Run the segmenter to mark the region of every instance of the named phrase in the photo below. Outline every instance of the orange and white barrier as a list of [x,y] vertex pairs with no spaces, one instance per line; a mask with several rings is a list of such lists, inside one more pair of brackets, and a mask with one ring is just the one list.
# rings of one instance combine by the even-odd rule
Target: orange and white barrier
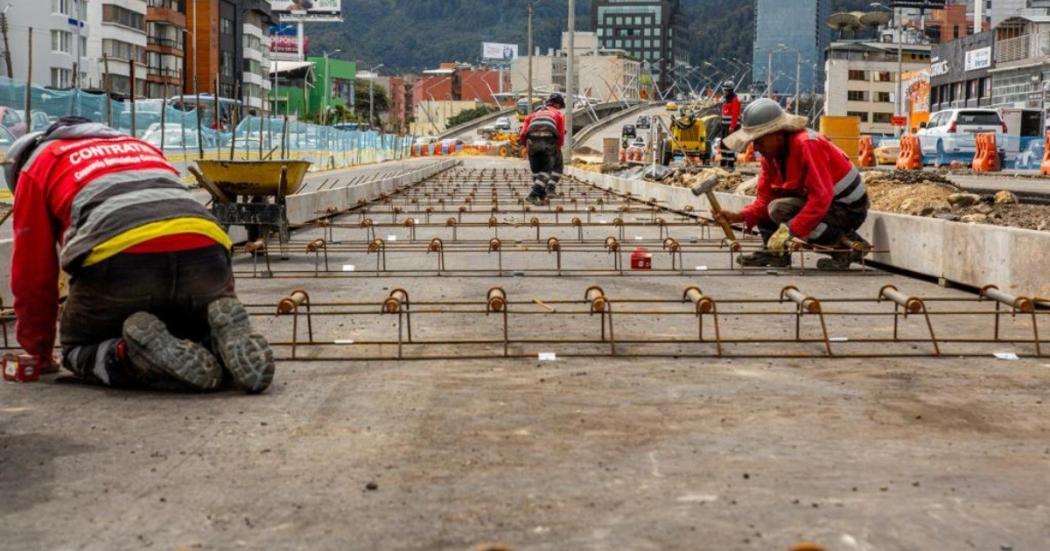
[[859,141],[859,146],[858,163],[860,167],[873,167],[877,165],[874,150],[874,144],[871,136],[862,136]]
[[921,170],[923,163],[921,148],[918,137],[914,135],[903,135],[900,140],[900,152],[897,160],[896,167],[899,170]]
[[977,133],[975,137],[976,147],[976,151],[971,167],[974,172],[993,172],[1000,171],[1001,169],[996,138],[996,133]]
[[1044,153],[1042,159],[1040,170],[1041,174],[1045,176],[1050,175],[1050,132],[1048,132],[1045,139],[1044,146]]

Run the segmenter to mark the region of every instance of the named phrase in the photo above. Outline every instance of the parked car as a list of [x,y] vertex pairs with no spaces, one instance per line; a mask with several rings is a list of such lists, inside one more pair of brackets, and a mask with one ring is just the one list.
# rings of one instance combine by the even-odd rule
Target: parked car
[[637,118],[636,127],[639,129],[651,129],[651,118],[647,115],[643,115]]
[[497,130],[502,131],[510,131],[512,127],[511,122],[509,117],[498,117],[494,125]]
[[877,164],[896,164],[899,155],[900,145],[900,140],[885,138],[880,141],[878,146],[874,150],[875,159]]
[[[195,127],[184,127],[176,123],[165,123],[164,128],[164,149],[179,148],[198,148],[198,133]],[[161,124],[157,122],[150,125],[143,134],[141,139],[157,147],[161,147]],[[215,148],[214,131],[208,130],[202,132],[205,148]]]
[[23,111],[8,107],[0,106],[0,125],[15,137],[20,137],[25,134],[27,129],[24,120]]
[[[950,163],[952,160],[971,161],[976,151],[975,135],[979,133],[994,132],[1001,135],[1006,134],[1007,128],[998,111],[991,109],[950,109],[933,113],[926,125],[917,132],[924,159],[933,159],[933,164],[938,166]],[[997,143],[1003,143],[1000,138]]]

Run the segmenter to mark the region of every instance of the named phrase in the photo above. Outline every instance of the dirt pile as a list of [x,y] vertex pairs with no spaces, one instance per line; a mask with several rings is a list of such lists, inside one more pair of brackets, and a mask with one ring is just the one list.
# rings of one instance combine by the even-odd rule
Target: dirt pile
[[892,172],[866,171],[863,175],[868,192],[872,210],[919,216],[926,216],[967,223],[981,223],[1046,231],[1050,231],[1050,207],[1042,205],[1020,204],[1016,195],[1008,191],[1001,191],[993,195],[982,195],[966,192],[939,174],[926,172],[896,171]]
[[734,192],[745,181],[752,177],[747,174],[731,173],[723,169],[715,167],[702,168],[698,167],[677,168],[669,178],[665,180],[666,184],[678,187],[691,188],[711,175],[717,176],[718,180],[715,190],[726,192]]

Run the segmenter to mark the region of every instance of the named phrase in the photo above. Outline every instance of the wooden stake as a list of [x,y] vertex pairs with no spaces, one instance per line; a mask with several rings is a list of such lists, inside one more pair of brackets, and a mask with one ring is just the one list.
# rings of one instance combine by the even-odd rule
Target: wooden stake
[[112,123],[111,84],[111,80],[109,72],[108,54],[103,53],[103,74],[105,94],[107,125],[113,127]]

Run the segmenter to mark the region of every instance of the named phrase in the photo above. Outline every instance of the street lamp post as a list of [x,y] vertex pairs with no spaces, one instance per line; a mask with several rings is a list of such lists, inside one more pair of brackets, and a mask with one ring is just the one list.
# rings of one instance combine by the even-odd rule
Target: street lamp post
[[341,49],[337,49],[332,52],[324,51],[323,54],[325,65],[325,90],[323,95],[324,101],[324,108],[321,122],[324,126],[327,122],[331,99],[331,81],[329,61],[329,57],[343,51]]
[[567,103],[566,124],[565,147],[565,160],[571,162],[571,157],[573,145],[573,114],[575,103],[575,85],[574,81],[575,75],[574,56],[575,58],[575,0],[569,0],[568,5],[568,43],[566,81],[566,88],[568,99]]

